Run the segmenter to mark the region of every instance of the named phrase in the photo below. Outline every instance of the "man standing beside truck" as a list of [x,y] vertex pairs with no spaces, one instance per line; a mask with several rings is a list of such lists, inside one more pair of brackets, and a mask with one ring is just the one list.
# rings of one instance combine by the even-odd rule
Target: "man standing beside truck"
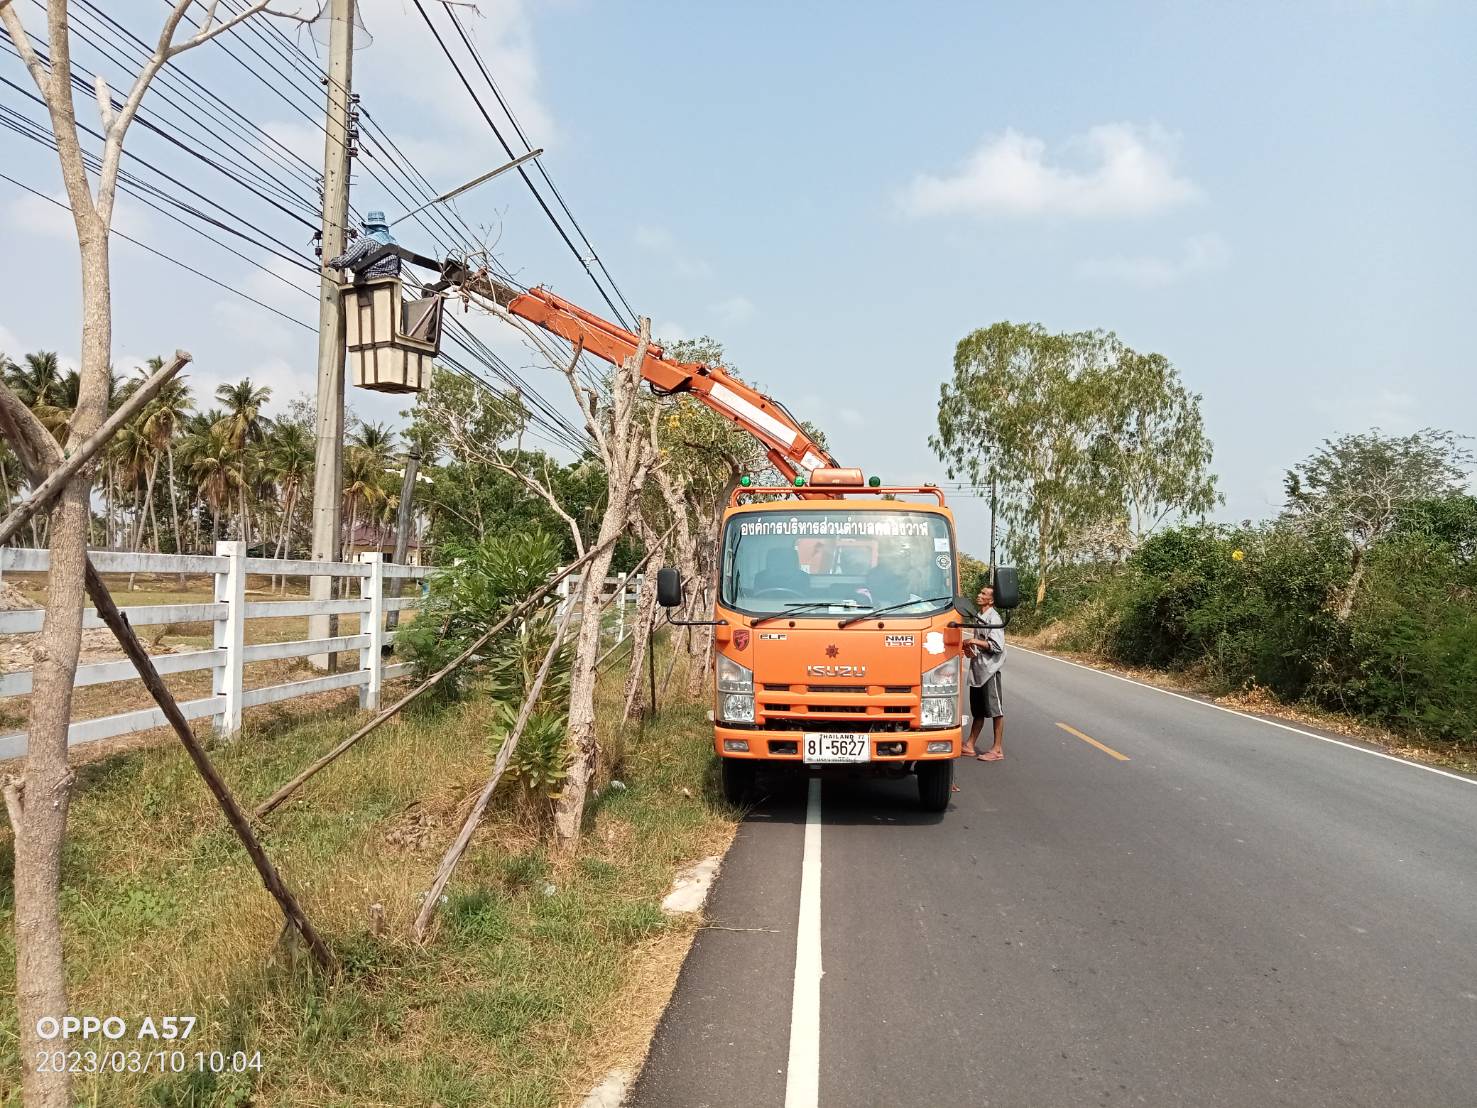
[[[1003,759],[1004,710],[1001,673],[1005,656],[1004,623],[994,607],[994,591],[990,585],[981,588],[975,600],[980,611],[979,622],[984,625],[978,636],[965,642],[964,649],[969,661],[970,707],[972,718],[970,734],[962,746],[962,753],[982,761],[998,761]],[[986,753],[977,752],[977,741],[986,719],[991,719],[993,728],[993,744]]]

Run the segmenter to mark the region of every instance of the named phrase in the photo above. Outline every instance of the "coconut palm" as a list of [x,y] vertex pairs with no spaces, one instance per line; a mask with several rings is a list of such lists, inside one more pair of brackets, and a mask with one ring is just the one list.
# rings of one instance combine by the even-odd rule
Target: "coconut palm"
[[211,508],[214,524],[214,536],[218,541],[221,531],[221,521],[227,504],[238,494],[244,495],[245,481],[243,452],[222,425],[220,420],[202,432],[192,435],[183,461],[191,481],[201,497]]
[[26,405],[34,410],[39,404],[56,402],[61,396],[62,377],[56,353],[44,351],[25,355],[23,364],[17,364],[6,359],[4,365],[5,381]]
[[278,540],[274,557],[286,558],[288,554],[294,512],[302,489],[311,479],[315,460],[315,444],[306,425],[295,422],[283,422],[274,429],[265,446],[266,473],[276,489],[282,505],[282,515]]
[[[223,384],[216,389],[216,399],[225,405],[225,414],[220,426],[242,456],[243,463],[246,447],[262,442],[270,423],[261,412],[272,395],[269,387],[254,385],[247,377],[234,384]],[[240,527],[240,539],[250,545],[250,532],[247,498],[248,482],[243,464],[241,482],[238,489]]]
[[[193,407],[190,387],[176,376],[163,386],[147,410],[146,417],[146,433],[165,458],[168,475],[171,512],[176,552],[183,553],[183,537],[180,526],[174,445],[187,416]],[[149,377],[164,365],[163,359],[157,356],[149,360],[147,372],[140,370],[141,377]]]
[[353,541],[361,507],[365,509],[366,517],[371,518],[374,508],[385,501],[384,471],[371,451],[359,446],[353,446],[345,454],[343,495],[348,514],[348,531],[346,559],[352,560],[353,550]]
[[350,445],[367,453],[381,469],[388,467],[395,447],[396,432],[386,424],[372,423],[361,423],[349,437]]

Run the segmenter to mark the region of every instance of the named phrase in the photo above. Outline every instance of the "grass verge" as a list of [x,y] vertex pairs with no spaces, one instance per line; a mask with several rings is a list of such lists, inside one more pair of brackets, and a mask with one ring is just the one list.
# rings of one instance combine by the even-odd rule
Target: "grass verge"
[[[144,1016],[195,1015],[200,1023],[184,1046],[190,1071],[197,1051],[260,1057],[260,1070],[76,1076],[74,1098],[84,1104],[333,1106],[470,1105],[544,1106],[576,1102],[605,1065],[645,1048],[630,1036],[630,1023],[653,1019],[651,997],[669,985],[697,920],[667,920],[658,907],[679,865],[726,849],[734,817],[711,793],[711,729],[699,705],[675,704],[644,730],[613,727],[615,674],[602,687],[602,717],[620,786],[598,792],[581,848],[564,857],[550,852],[535,806],[503,787],[446,895],[437,935],[422,948],[407,937],[421,894],[490,766],[489,736],[495,705],[479,694],[441,710],[414,712],[378,733],[309,783],[265,828],[266,848],[345,964],[337,981],[316,976],[304,959],[279,943],[280,916],[186,758],[176,746],[143,749],[80,768],[64,862],[64,921],[72,1013],[124,1017],[132,1030]],[[242,801],[252,804],[349,731],[358,716],[252,731],[212,754]],[[8,829],[0,837],[0,1105],[19,1105],[19,1064],[13,978],[12,843]],[[81,1049],[169,1049],[131,1036],[119,1042],[71,1043]],[[669,967],[652,982],[652,964]]]

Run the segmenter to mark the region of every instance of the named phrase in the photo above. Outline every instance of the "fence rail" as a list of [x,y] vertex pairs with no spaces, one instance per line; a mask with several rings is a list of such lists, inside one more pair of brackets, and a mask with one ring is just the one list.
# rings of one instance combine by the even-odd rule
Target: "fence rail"
[[[383,647],[394,641],[395,631],[385,629],[386,614],[408,610],[419,603],[419,596],[386,597],[385,582],[429,577],[433,568],[386,563],[379,552],[364,553],[357,562],[287,561],[246,556],[244,543],[220,542],[215,556],[92,551],[90,557],[100,573],[210,574],[214,577],[214,603],[133,605],[122,609],[131,624],[211,623],[214,647],[175,654],[159,654],[152,659],[160,674],[213,670],[212,695],[179,704],[187,719],[211,718],[216,732],[229,736],[240,730],[243,709],[338,689],[358,687],[361,707],[377,711],[383,683],[408,673],[407,664],[386,664]],[[325,576],[359,580],[359,598],[321,601],[246,601],[246,575]],[[325,676],[250,689],[243,688],[243,667],[249,663],[355,651],[359,652],[359,668]],[[245,625],[253,619],[311,616],[324,614],[359,615],[361,628],[357,634],[281,642],[245,643]],[[72,723],[68,735],[69,747],[167,725],[162,713],[156,706]],[[139,679],[132,662],[122,659],[78,666],[75,685],[81,687]],[[0,547],[0,579],[7,572],[45,573],[50,569],[47,550]],[[0,635],[35,634],[45,618],[42,608],[0,612]],[[0,674],[0,697],[27,695],[33,690],[30,669]],[[25,754],[26,732],[0,733],[0,760]],[[84,628],[105,626],[90,607],[84,611]]]

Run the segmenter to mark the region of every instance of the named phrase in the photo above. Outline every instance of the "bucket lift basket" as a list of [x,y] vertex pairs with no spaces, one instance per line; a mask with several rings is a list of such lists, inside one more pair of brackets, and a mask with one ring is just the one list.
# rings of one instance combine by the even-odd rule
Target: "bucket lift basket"
[[367,279],[342,287],[347,355],[354,386],[390,393],[420,392],[430,387],[434,359],[439,351],[444,297],[435,294],[421,299],[405,300],[400,278],[392,276]]

